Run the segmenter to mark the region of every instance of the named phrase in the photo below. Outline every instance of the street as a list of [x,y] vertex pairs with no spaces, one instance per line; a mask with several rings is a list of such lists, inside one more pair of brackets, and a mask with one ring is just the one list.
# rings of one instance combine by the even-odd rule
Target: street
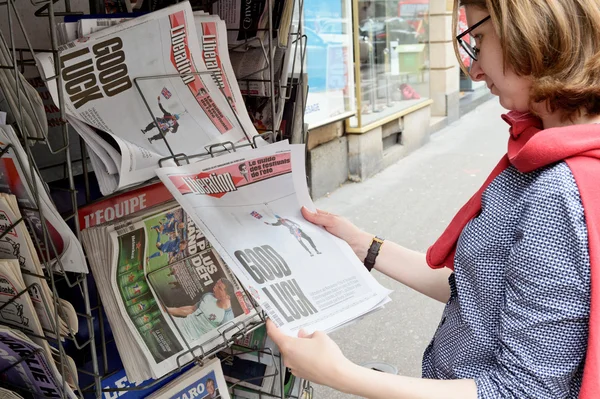
[[[447,225],[456,212],[480,186],[505,151],[508,135],[508,125],[500,119],[500,114],[505,112],[494,98],[433,136],[427,145],[363,183],[348,183],[325,198],[316,201],[317,207],[344,216],[365,230],[415,250],[426,251]],[[377,272],[373,272],[379,283],[393,290],[392,301],[383,309],[348,327],[331,335],[348,358],[359,364],[372,361],[381,361],[397,367],[401,375],[420,377],[422,354],[437,327],[443,308],[442,304],[409,289]],[[314,399],[336,399],[350,397],[325,387],[314,386]]]

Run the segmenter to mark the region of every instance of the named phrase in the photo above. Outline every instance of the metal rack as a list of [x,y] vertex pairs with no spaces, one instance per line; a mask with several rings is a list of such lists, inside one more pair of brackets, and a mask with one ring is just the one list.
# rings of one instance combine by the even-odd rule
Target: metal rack
[[[53,295],[51,303],[43,302],[45,309],[53,309],[56,316],[53,325],[57,333],[60,320],[61,309],[59,287],[64,285],[79,294],[84,310],[76,314],[87,328],[88,335],[83,339],[72,331],[60,339],[50,334],[35,337],[48,341],[57,352],[56,360],[60,373],[87,375],[94,381],[84,386],[74,383],[75,394],[81,398],[92,396],[102,398],[105,393],[143,390],[156,385],[194,363],[200,365],[218,352],[229,349],[230,357],[234,354],[232,346],[236,340],[250,333],[264,324],[265,316],[259,311],[259,319],[245,320],[223,326],[216,337],[202,345],[187,348],[178,358],[178,369],[159,379],[136,387],[103,389],[101,381],[116,372],[108,370],[107,357],[107,346],[109,342],[104,329],[102,304],[99,296],[91,297],[88,278],[85,274],[66,272],[60,260],[53,266],[51,259],[59,257],[44,217],[37,185],[28,179],[27,183],[35,197],[35,206],[28,210],[38,214],[42,227],[42,236],[36,234],[27,218],[19,219],[0,234],[0,240],[20,223],[27,223],[37,249],[43,249],[45,270],[44,275],[34,275],[47,281]],[[9,70],[15,76],[15,90],[19,95],[17,108],[11,110],[15,119],[14,124],[28,158],[27,163],[17,158],[23,170],[28,165],[30,177],[39,174],[41,168],[37,167],[31,145],[40,142],[46,145],[55,162],[63,171],[68,187],[64,189],[70,200],[69,211],[63,214],[65,221],[72,223],[76,234],[79,239],[78,201],[75,180],[76,173],[82,173],[85,183],[85,198],[89,203],[88,161],[83,141],[80,137],[78,143],[71,143],[68,123],[64,122],[60,126],[61,133],[59,142],[45,134],[40,138],[36,133],[44,131],[41,126],[47,122],[35,119],[36,132],[26,126],[21,110],[21,104],[34,102],[26,92],[23,84],[18,75],[27,68],[35,66],[34,53],[43,51],[58,54],[58,46],[56,26],[57,17],[81,14],[73,11],[69,0],[29,0],[36,10],[34,15],[48,25],[50,33],[50,47],[46,49],[33,49],[15,0],[0,0],[0,14],[5,13],[8,19],[8,38],[0,30],[0,38],[11,51],[10,62],[5,65],[0,63],[0,70]],[[252,139],[245,131],[248,142],[243,144],[225,143],[208,147],[205,152],[197,154],[175,154],[164,137],[170,155],[162,159],[159,164],[171,160],[178,164],[189,163],[191,159],[217,156],[221,153],[235,151],[239,148],[247,146],[256,147],[256,138],[260,137],[272,142],[281,138],[280,121],[276,116],[284,102],[290,99],[294,89],[304,90],[304,64],[306,37],[301,33],[303,0],[294,3],[294,13],[298,19],[297,29],[288,33],[288,51],[294,51],[291,78],[286,82],[275,82],[273,40],[277,33],[273,27],[273,0],[267,0],[268,13],[267,44],[260,40],[260,45],[267,60],[269,79],[254,79],[250,76],[244,77],[239,81],[263,83],[268,86],[272,126]],[[279,390],[283,398],[285,373],[282,357],[269,350],[250,348],[241,349],[238,345],[236,351],[242,350],[262,356],[272,356],[276,371],[268,377],[278,378]],[[86,351],[92,369],[65,370],[68,366],[65,344],[68,342],[79,351]],[[303,93],[300,103],[294,102],[293,115],[298,115],[296,108],[301,105],[302,127],[301,137],[304,143],[306,135],[303,120],[305,97]],[[0,306],[0,311],[26,293],[38,289],[37,284],[31,284],[13,298]],[[62,87],[61,67],[55,55],[56,75],[46,80],[57,80],[57,87]],[[16,360],[15,364],[0,370],[0,376],[35,355],[35,352]],[[63,92],[58,89],[60,120],[65,121]],[[298,397],[312,397],[312,388],[305,381]],[[26,43],[25,49],[15,46],[15,37],[21,37]],[[13,150],[12,144],[0,148],[0,157]],[[260,398],[275,397],[272,393],[256,391]],[[91,11],[98,11],[98,4],[90,1]],[[137,80],[150,79],[157,77],[136,78],[135,84],[142,96]],[[100,336],[95,335],[95,323],[99,323]],[[78,148],[79,156],[73,156],[74,148]],[[155,118],[148,106],[149,113],[155,122]],[[63,384],[63,392],[67,383],[65,378]],[[58,1],[63,8],[58,10]]]

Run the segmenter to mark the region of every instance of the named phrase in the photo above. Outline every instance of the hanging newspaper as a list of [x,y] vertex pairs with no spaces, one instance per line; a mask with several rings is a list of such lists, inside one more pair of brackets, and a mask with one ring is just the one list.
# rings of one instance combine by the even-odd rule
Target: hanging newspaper
[[[59,54],[65,110],[69,120],[88,145],[96,172],[105,175],[100,182],[103,193],[107,194],[152,178],[160,159],[175,154],[194,154],[205,151],[208,145],[228,141],[236,143],[253,138],[257,133],[242,103],[242,97],[229,64],[224,23],[216,17],[193,13],[188,2],[182,2],[173,6],[99,30],[61,46]],[[49,53],[37,53],[36,58],[42,77],[48,78],[56,75],[53,55]],[[48,80],[48,87],[54,101],[58,104],[58,91],[56,80]]]
[[165,185],[205,234],[248,291],[274,322],[288,334],[296,335],[299,329],[330,331],[369,312],[388,300],[389,291],[380,286],[366,270],[347,244],[329,234],[323,229],[304,220],[300,212],[301,205],[314,209],[306,188],[303,146],[289,146],[285,143],[278,143],[243,153],[231,153],[190,165],[160,169],[156,172]]
[[63,384],[63,380],[52,358],[47,351],[32,341],[25,334],[0,324],[0,368],[3,372],[3,379],[10,382],[11,386],[22,388],[35,393],[35,397],[44,398],[77,398],[68,384]]
[[[46,189],[36,171],[32,174],[27,156],[11,126],[0,126],[0,147],[12,146],[0,157],[0,192],[9,193],[15,195],[31,234],[32,240],[37,243],[36,248],[39,259],[51,262],[58,271],[82,272],[87,273],[87,266],[81,245],[61,216],[47,194]],[[43,213],[45,226],[42,225],[42,218],[38,209]],[[44,231],[47,232],[48,240],[44,239]]]
[[[119,309],[124,316],[126,324],[137,339],[155,378],[161,376],[178,367],[178,360],[181,354],[201,345],[203,349],[194,354],[200,355],[216,346],[224,343],[222,334],[227,331],[231,334],[238,332],[233,326],[238,322],[249,319],[253,316],[252,308],[237,281],[203,234],[179,206],[149,216],[138,222],[117,228],[110,233],[113,248],[112,285]],[[179,360],[179,365],[192,359],[189,354]]]

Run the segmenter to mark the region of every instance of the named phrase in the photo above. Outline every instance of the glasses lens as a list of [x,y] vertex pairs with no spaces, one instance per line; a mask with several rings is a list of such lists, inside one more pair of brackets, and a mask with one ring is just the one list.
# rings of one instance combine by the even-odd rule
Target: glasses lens
[[471,44],[461,38],[460,40],[459,38],[459,42],[461,46],[473,60],[477,61],[477,58],[476,53],[474,49],[471,45]]

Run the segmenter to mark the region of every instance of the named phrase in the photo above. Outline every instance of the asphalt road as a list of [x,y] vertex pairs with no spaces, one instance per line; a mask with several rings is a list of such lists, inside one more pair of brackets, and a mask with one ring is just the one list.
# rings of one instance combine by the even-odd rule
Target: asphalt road
[[[342,215],[363,229],[415,250],[426,251],[447,225],[456,212],[480,186],[506,150],[507,126],[499,117],[504,111],[495,99],[482,105],[447,128],[435,134],[427,145],[365,182],[347,184],[316,203],[319,208]],[[386,308],[369,316],[357,323],[331,335],[349,359],[360,364],[373,361],[385,362],[398,368],[400,375],[420,377],[422,354],[438,324],[444,306],[374,271],[377,281],[394,291]],[[325,387],[315,386],[315,399],[336,399],[350,397]]]

